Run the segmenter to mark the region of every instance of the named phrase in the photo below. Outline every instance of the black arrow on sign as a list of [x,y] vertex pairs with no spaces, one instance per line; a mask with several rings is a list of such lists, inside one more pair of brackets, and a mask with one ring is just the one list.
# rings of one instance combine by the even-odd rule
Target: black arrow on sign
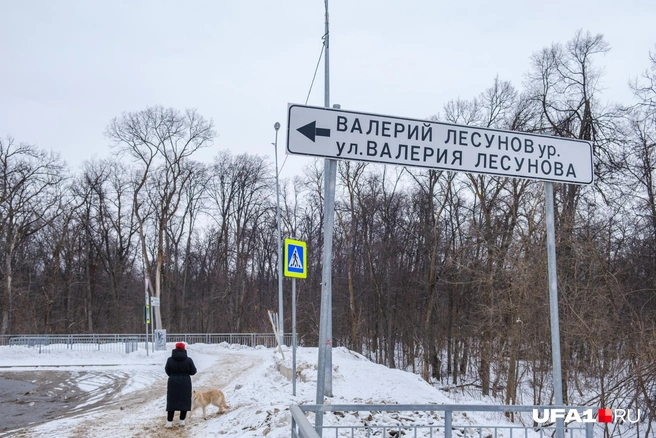
[[330,129],[322,128],[316,128],[316,121],[314,121],[297,129],[296,130],[305,136],[312,141],[315,142],[315,136],[330,137]]

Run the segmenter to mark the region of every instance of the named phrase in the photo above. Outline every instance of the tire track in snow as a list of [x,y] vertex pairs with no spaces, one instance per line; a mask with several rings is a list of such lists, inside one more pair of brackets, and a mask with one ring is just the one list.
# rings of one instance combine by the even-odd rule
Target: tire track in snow
[[[90,421],[78,423],[74,430],[70,430],[66,436],[73,438],[85,438],[89,436],[128,436],[136,438],[167,438],[192,436],[194,422],[201,418],[202,414],[197,411],[186,421],[190,424],[184,428],[176,427],[169,429],[164,428],[166,417],[166,385],[167,379],[162,368],[162,377],[158,379],[148,388],[106,402],[105,406],[99,409]],[[216,361],[192,377],[194,388],[199,389],[208,388],[215,388],[224,389],[234,381],[253,368],[261,364],[264,360],[260,357],[227,350],[220,354]],[[212,415],[214,407],[209,407],[207,415]],[[114,391],[115,396],[119,391]]]

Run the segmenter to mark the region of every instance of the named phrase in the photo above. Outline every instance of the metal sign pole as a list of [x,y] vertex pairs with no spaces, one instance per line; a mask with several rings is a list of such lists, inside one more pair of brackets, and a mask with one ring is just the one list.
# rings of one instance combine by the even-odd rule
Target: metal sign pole
[[[316,403],[322,405],[325,395],[332,396],[332,383],[331,367],[332,360],[327,358],[332,354],[329,330],[331,326],[329,319],[331,315],[330,308],[332,304],[331,289],[333,228],[334,222],[334,205],[337,162],[333,159],[324,159],[324,238],[322,268],[322,289],[321,296],[319,342],[318,347],[318,366]],[[324,36],[325,52],[325,100],[324,104],[325,108],[330,108],[329,81],[329,23],[328,0],[325,0],[325,32]],[[315,418],[315,430],[321,437],[323,426],[323,412],[317,412]]]
[[[553,191],[553,182],[545,182],[545,195],[547,236],[549,295],[552,353],[553,383],[554,393],[554,404],[558,406],[563,406],[563,397],[560,342],[559,329],[558,295],[557,286],[556,252],[555,237],[555,221]],[[563,419],[556,419],[556,434],[557,438],[564,438],[564,423]]]
[[306,242],[292,239],[285,239],[284,254],[285,263],[284,270],[284,276],[292,278],[292,299],[291,303],[292,309],[292,373],[293,395],[296,396],[296,350],[297,346],[296,325],[296,278],[307,278],[307,246]]
[[149,312],[150,312],[149,306],[148,287],[149,277],[145,275],[145,291],[144,289],[145,295],[145,347],[147,355],[149,357],[148,334],[148,327],[150,316]]
[[275,133],[275,140],[274,145],[275,155],[276,177],[277,221],[277,234],[278,256],[278,284],[279,294],[278,298],[279,304],[279,318],[278,323],[279,343],[281,346],[284,342],[284,338],[283,293],[283,265],[282,252],[281,229],[280,204],[280,198],[279,179],[277,145],[278,131],[280,127],[280,123],[276,122],[274,125]]
[[296,329],[296,278],[292,278],[292,350],[292,373],[293,395],[296,396],[296,350],[297,346]]
[[155,316],[156,318],[155,312],[152,312],[152,305],[151,308],[151,335],[152,343],[151,341],[152,349],[153,354],[155,350],[155,343],[156,345],[154,332],[155,320]]

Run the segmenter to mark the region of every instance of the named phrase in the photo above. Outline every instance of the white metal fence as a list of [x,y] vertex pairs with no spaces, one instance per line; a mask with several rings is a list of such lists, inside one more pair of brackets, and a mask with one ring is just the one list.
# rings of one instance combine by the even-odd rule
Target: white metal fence
[[[290,405],[292,420],[291,438],[337,438],[346,437],[353,438],[386,437],[443,438],[498,438],[503,437],[544,438],[558,436],[554,425],[536,427],[536,426],[511,425],[459,424],[453,421],[453,413],[484,412],[515,413],[530,412],[534,409],[553,409],[555,406],[465,405],[390,405],[373,404],[369,405]],[[364,420],[359,424],[325,425],[318,427],[312,425],[306,415],[321,412],[342,413],[357,412],[362,419],[372,417],[366,414],[398,413],[397,421],[389,421],[390,415],[383,416],[387,421]],[[568,438],[590,438],[603,436],[603,428],[591,423],[571,423],[564,428],[562,436]],[[431,423],[416,424],[411,416],[403,415],[403,412],[415,413],[419,412],[432,413],[438,420]],[[569,409],[585,410],[590,407],[565,407]]]
[[[123,353],[130,353],[136,351],[140,348],[145,348],[147,339],[145,334],[81,334],[59,335],[48,334],[20,335],[6,335],[0,336],[0,345],[7,346],[25,346],[37,349],[41,353],[47,353],[54,350],[68,349],[78,351],[97,351]],[[252,347],[258,346],[273,347],[277,345],[276,336],[272,333],[187,333],[183,334],[166,334],[166,342],[184,342],[188,344],[200,343],[211,344],[218,344],[222,343],[237,344]],[[284,345],[291,345],[292,334],[284,334]],[[148,342],[152,344],[152,339],[149,335]]]

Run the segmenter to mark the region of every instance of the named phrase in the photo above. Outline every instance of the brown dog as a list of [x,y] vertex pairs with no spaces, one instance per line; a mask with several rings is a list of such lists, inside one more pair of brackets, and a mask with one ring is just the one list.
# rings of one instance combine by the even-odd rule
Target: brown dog
[[226,403],[225,396],[221,390],[215,389],[204,391],[193,390],[192,399],[192,408],[190,415],[196,408],[201,407],[203,411],[203,418],[206,419],[206,407],[211,404],[219,408],[219,413],[223,413],[225,409],[229,409],[229,407]]

